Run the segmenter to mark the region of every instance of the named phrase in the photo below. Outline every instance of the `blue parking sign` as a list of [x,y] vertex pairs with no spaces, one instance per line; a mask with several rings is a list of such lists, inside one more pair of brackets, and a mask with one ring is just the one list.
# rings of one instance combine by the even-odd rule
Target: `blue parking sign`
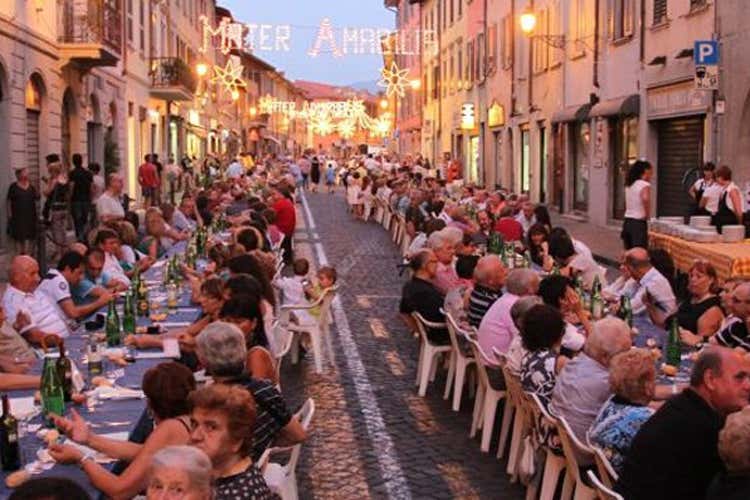
[[708,40],[704,41],[695,41],[694,48],[694,58],[695,64],[704,66],[711,65],[717,65],[719,61],[719,49],[718,42],[714,40]]

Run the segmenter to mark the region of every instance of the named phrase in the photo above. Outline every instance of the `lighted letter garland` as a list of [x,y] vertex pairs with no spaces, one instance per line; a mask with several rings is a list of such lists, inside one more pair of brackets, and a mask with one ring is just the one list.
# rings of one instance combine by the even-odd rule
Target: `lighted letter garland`
[[400,98],[405,97],[405,87],[408,83],[408,77],[409,69],[399,69],[395,62],[392,62],[390,68],[382,68],[381,73],[382,78],[378,83],[378,85],[386,88],[386,92],[389,98],[390,97],[395,94]]
[[334,57],[341,57],[342,54],[336,43],[336,38],[329,18],[324,18],[321,23],[313,47],[307,52],[311,57],[315,57],[320,54],[323,42],[327,42],[331,46],[331,51]]

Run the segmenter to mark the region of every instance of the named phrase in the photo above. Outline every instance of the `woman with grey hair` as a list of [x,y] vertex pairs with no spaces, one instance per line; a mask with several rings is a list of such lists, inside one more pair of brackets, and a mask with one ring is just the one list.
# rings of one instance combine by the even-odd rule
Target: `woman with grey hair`
[[146,494],[147,500],[161,500],[167,498],[179,498],[183,500],[209,500],[213,499],[212,484],[212,463],[206,454],[198,448],[184,445],[185,446],[169,446],[157,452],[153,457],[149,473],[149,482]]
[[726,472],[718,473],[707,491],[706,500],[737,500],[750,498],[750,408],[746,407],[742,410],[729,415],[722,430],[720,431],[718,441],[718,452],[726,468]]
[[257,416],[251,458],[257,461],[270,444],[281,446],[291,446],[306,439],[306,433],[296,417],[291,414],[281,394],[270,381],[254,378],[247,373],[246,368],[247,348],[244,334],[237,326],[224,322],[214,322],[207,326],[197,338],[196,352],[199,360],[216,382],[244,387],[253,397],[257,406]]

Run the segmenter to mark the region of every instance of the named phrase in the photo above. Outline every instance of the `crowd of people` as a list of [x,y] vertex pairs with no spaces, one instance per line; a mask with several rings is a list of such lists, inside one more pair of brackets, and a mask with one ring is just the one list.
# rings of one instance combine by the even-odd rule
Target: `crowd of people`
[[[743,451],[732,450],[725,436],[735,436],[750,420],[746,407],[750,404],[750,366],[747,311],[750,282],[734,278],[721,283],[711,262],[696,261],[685,275],[678,273],[667,251],[648,248],[645,214],[650,213],[649,182],[652,166],[640,161],[630,168],[628,195],[630,207],[622,233],[625,246],[617,277],[608,284],[606,269],[598,265],[585,243],[572,237],[563,227],[554,227],[545,206],[532,204],[526,195],[441,180],[409,167],[380,163],[377,168],[368,168],[366,161],[358,161],[341,174],[352,215],[364,221],[388,217],[406,233],[403,253],[412,274],[403,288],[399,311],[411,330],[416,332],[415,311],[431,324],[427,331],[429,343],[449,345],[448,330],[432,326],[446,323],[446,314],[465,326],[481,347],[482,360],[498,390],[504,388],[502,366],[519,379],[524,391],[535,394],[550,414],[565,419],[578,440],[602,448],[620,478],[615,488],[627,498],[743,498],[750,494],[750,471],[738,457],[750,453],[747,439],[737,440]],[[696,352],[688,385],[659,378],[661,353],[653,347],[666,347],[666,342],[637,342],[640,334],[621,309],[625,297],[635,318],[666,337],[665,330],[676,324],[684,353]],[[722,184],[721,201],[731,208],[735,190]],[[704,206],[714,194],[707,187],[695,197]],[[716,175],[719,181],[732,178],[724,166]],[[601,295],[602,309],[592,307],[593,294]],[[552,439],[546,442],[561,453],[559,441]],[[495,243],[503,242],[498,253]]]
[[[65,245],[51,270],[41,275],[39,263],[21,247],[8,269],[9,283],[0,308],[0,391],[38,389],[41,377],[33,374],[37,361],[33,349],[81,334],[82,322],[133,286],[133,281],[176,248],[180,254],[197,230],[212,228],[214,236],[205,245],[205,266],[194,266],[182,258],[180,270],[201,316],[187,327],[156,334],[132,334],[123,343],[138,349],[161,347],[166,339],[177,339],[181,356],[179,361],[159,364],[145,372],[141,385],[148,405],[131,441],[118,441],[100,435],[73,409],[54,418],[56,426],[69,440],[123,462],[118,471],[101,466],[78,446],[54,443],[47,450],[57,463],[78,463],[95,489],[112,498],[131,498],[141,493],[154,500],[180,492],[192,499],[258,499],[275,498],[255,464],[270,446],[292,446],[306,440],[306,432],[281,393],[277,357],[284,341],[278,324],[280,303],[302,306],[311,305],[336,285],[335,267],[314,268],[306,259],[295,257],[292,238],[296,225],[295,193],[298,183],[290,167],[294,162],[269,156],[246,167],[240,159],[226,162],[194,184],[175,172],[168,195],[178,201],[177,207],[160,198],[164,191],[143,189],[143,205],[129,204],[119,173],[109,174],[98,196],[92,200],[93,184],[82,181],[80,155],[73,155],[69,181],[73,192],[86,191],[87,207],[75,205],[76,240]],[[18,489],[15,496],[49,487],[67,492],[57,479],[40,479]],[[154,179],[153,156],[139,172],[139,181],[145,189]],[[291,318],[301,324],[317,321],[320,310],[313,306]],[[63,227],[69,214],[51,201],[51,218]],[[203,370],[213,379],[212,385],[196,385],[195,372]],[[278,261],[281,255],[290,266],[291,276],[282,276]],[[24,169],[18,171],[19,183],[29,182]]]

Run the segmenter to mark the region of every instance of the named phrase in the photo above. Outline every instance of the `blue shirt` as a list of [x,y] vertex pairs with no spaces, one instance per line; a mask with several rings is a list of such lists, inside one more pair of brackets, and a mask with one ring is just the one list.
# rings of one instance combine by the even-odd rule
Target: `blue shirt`
[[71,287],[71,292],[74,303],[78,305],[89,303],[93,301],[93,297],[90,296],[91,291],[98,286],[102,287],[106,287],[111,278],[106,272],[102,272],[98,279],[92,280],[87,273],[78,285]]

